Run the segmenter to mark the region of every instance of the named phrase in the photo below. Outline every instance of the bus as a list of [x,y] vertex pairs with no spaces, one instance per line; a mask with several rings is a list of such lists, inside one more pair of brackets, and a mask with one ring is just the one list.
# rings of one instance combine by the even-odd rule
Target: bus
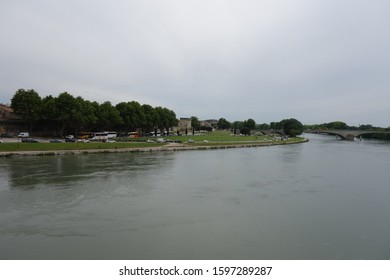
[[77,134],[77,138],[84,139],[94,140],[98,140],[103,141],[108,139],[115,138],[117,137],[117,133],[114,131],[104,131],[102,132],[80,132]]
[[92,138],[89,139],[92,140],[97,141],[101,141],[106,142],[107,141],[109,137],[108,136],[108,132],[95,132],[91,133],[93,134]]
[[116,138],[117,136],[117,132],[113,131],[106,131],[105,134],[106,132],[109,139],[112,138]]

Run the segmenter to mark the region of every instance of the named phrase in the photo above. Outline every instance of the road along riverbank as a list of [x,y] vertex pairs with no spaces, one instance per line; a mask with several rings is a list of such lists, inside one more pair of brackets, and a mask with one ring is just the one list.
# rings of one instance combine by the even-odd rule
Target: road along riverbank
[[222,149],[239,148],[262,147],[266,147],[280,145],[298,144],[308,142],[308,139],[304,138],[294,138],[294,139],[275,141],[253,142],[243,142],[221,143],[194,143],[190,144],[178,143],[168,143],[164,145],[143,147],[115,148],[106,148],[102,147],[97,149],[82,149],[84,148],[68,150],[41,150],[7,151],[0,151],[0,157],[25,156],[33,156],[56,155],[70,155],[85,154],[108,153],[144,152],[173,151],[200,150],[209,150]]

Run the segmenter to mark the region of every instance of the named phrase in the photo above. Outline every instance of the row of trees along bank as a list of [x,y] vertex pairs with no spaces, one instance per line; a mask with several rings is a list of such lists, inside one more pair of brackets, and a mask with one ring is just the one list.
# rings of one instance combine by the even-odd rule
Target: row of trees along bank
[[[142,105],[135,101],[127,102],[121,102],[114,106],[108,101],[100,104],[95,101],[93,102],[86,100],[79,96],[75,97],[66,92],[60,93],[56,98],[51,95],[41,98],[35,90],[31,89],[27,90],[23,89],[18,89],[11,100],[11,106],[15,113],[24,121],[25,129],[39,131],[46,135],[63,137],[66,134],[75,134],[82,131],[110,131],[112,130],[126,132],[140,130],[145,133],[159,129],[161,131],[168,131],[173,127],[178,125],[178,120],[174,111],[161,107],[153,107],[146,104]],[[220,118],[216,128],[223,130],[231,129],[235,134],[239,133],[247,135],[254,129],[268,130],[272,129],[277,130],[284,130],[285,135],[295,136],[303,133],[303,126],[297,119],[285,119],[279,122],[257,125],[253,119],[249,119],[244,121],[236,121],[232,123],[223,118]],[[191,125],[194,133],[195,130],[208,130],[200,126],[200,122],[197,117],[191,117]]]
[[218,129],[231,129],[236,135],[239,130],[239,133],[247,135],[250,134],[250,131],[255,129],[260,130],[281,130],[287,135],[294,137],[303,133],[303,126],[301,122],[293,118],[288,119],[284,119],[278,122],[272,122],[269,124],[264,123],[262,124],[256,124],[253,119],[249,119],[245,121],[238,121],[231,123],[224,118],[220,118],[217,125]]
[[28,90],[18,89],[11,100],[11,106],[15,113],[23,119],[26,129],[31,130],[39,130],[48,135],[56,135],[61,137],[67,134],[77,133],[81,131],[108,131],[112,130],[123,131],[133,131],[140,129],[145,132],[152,131],[156,129],[163,131],[177,125],[178,123],[175,112],[169,109],[161,107],[153,107],[146,104],[142,105],[135,101],[127,102],[121,102],[114,106],[108,101],[100,104],[96,102],[92,102],[81,97],[75,97],[66,92],[60,93],[56,98],[51,95],[41,98],[35,90],[31,89]]

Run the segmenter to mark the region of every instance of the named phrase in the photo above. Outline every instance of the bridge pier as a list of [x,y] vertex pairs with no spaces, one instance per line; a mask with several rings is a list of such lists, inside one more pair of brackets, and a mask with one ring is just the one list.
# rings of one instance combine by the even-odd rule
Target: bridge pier
[[353,134],[347,134],[345,138],[345,139],[350,141],[354,141],[355,137],[355,135]]

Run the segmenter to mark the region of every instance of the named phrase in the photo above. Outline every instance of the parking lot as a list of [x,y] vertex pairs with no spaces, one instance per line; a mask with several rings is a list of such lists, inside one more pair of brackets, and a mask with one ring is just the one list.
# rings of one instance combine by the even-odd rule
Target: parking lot
[[[22,138],[12,137],[2,137],[0,139],[2,143],[13,143],[22,142]],[[30,139],[34,139],[38,141],[39,142],[44,143],[48,143],[52,140],[55,140],[53,139],[47,138],[43,138],[29,137]],[[58,139],[61,140],[62,142],[66,142],[65,141],[64,139]]]

